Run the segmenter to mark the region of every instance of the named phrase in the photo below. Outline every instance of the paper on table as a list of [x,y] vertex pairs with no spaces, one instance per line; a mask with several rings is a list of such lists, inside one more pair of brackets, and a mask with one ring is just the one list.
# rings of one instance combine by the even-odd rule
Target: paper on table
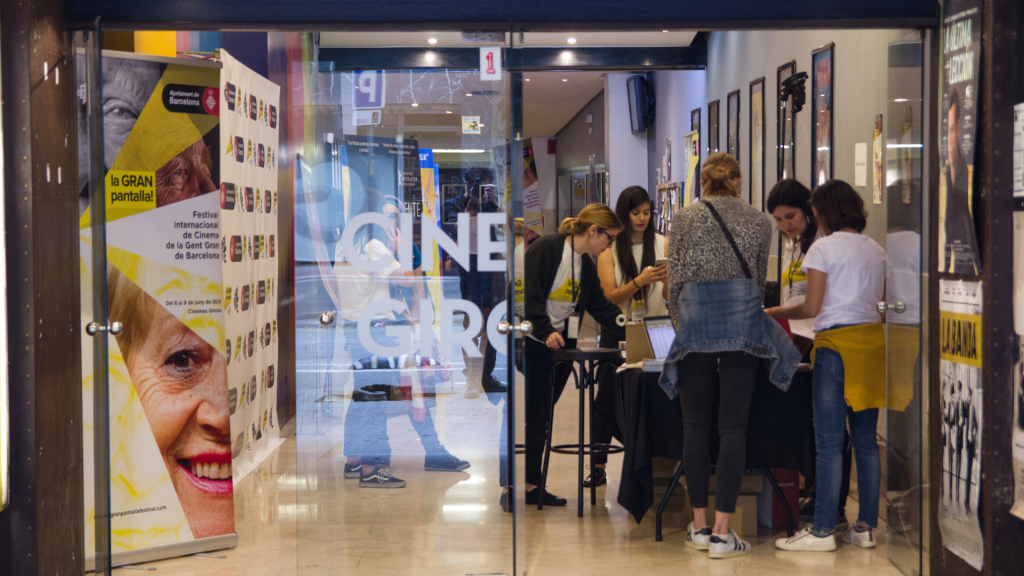
[[855,143],[855,186],[867,186],[867,143]]

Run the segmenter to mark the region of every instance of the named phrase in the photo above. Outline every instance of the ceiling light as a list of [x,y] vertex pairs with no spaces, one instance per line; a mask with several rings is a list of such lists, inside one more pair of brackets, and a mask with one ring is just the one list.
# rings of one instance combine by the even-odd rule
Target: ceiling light
[[436,44],[438,41],[438,39],[433,37],[432,37],[427,40],[429,44]]
[[466,95],[467,97],[471,97],[472,95],[472,93],[466,93]]
[[446,110],[447,115],[448,114],[452,114],[452,111],[448,110]]
[[562,80],[563,82],[567,82],[569,80],[564,78]]
[[664,30],[661,32],[666,33],[670,32],[668,31],[670,30]]
[[433,152],[435,153],[474,154],[481,154],[486,152],[482,149],[434,149]]
[[417,107],[420,105],[417,103],[412,103],[411,106],[413,107]]
[[429,63],[434,63],[436,59],[436,54],[430,51],[429,51],[425,53],[425,60]]
[[571,37],[567,39],[567,42],[570,44],[575,44],[577,41],[577,39],[573,37]]
[[523,79],[528,82],[531,80],[528,78]]

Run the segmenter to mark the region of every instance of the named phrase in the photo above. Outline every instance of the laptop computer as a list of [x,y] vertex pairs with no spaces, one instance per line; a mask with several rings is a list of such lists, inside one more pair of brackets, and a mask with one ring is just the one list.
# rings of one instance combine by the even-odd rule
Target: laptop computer
[[627,340],[627,362],[634,363],[643,360],[663,361],[667,356],[675,339],[676,331],[669,316],[647,317],[641,322],[627,324],[626,330]]

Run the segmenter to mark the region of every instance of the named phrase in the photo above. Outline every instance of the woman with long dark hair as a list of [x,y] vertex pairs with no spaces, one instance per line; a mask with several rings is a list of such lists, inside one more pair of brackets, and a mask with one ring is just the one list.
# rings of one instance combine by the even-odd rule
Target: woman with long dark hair
[[[611,248],[602,253],[598,260],[598,273],[605,296],[613,303],[619,306],[627,320],[640,321],[645,317],[664,316],[668,314],[665,302],[667,294],[667,266],[656,266],[657,261],[666,257],[668,243],[667,238],[655,232],[652,220],[653,212],[651,198],[643,187],[631,186],[622,191],[616,203],[616,214],[623,227]],[[611,371],[601,369],[599,389],[594,408],[595,443],[609,443],[615,431],[615,418],[610,379],[613,375]],[[595,454],[594,458],[595,468],[583,483],[588,488],[593,481],[599,486],[607,482],[606,466],[607,454]],[[617,331],[602,330],[600,347],[615,349],[621,340]]]

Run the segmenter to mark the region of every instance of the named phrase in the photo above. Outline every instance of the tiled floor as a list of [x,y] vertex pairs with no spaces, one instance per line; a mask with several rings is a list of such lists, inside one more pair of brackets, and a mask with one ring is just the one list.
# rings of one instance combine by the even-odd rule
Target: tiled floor
[[[408,488],[390,491],[359,489],[355,480],[343,480],[340,428],[343,404],[322,403],[306,410],[304,419],[319,409],[322,426],[301,428],[313,432],[290,436],[282,447],[238,485],[235,493],[238,548],[208,555],[171,559],[135,568],[155,568],[158,575],[205,576],[245,575],[262,576],[318,576],[322,574],[419,575],[510,574],[513,569],[513,517],[500,510],[497,451],[502,405],[493,406],[485,396],[465,400],[460,386],[434,409],[441,442],[453,453],[473,463],[469,471],[457,473],[423,472],[423,451],[407,417],[401,414],[389,420],[395,475],[408,480]],[[600,488],[597,508],[585,503],[584,518],[577,518],[575,506],[576,463],[573,457],[557,456],[552,459],[551,490],[570,499],[568,508],[527,509],[517,518],[516,545],[520,575],[680,574],[692,569],[715,576],[818,576],[823,573],[856,576],[895,576],[901,573],[888,561],[884,526],[875,534],[883,544],[873,551],[843,545],[836,553],[797,553],[776,551],[772,541],[779,535],[764,529],[752,541],[756,548],[751,556],[711,562],[706,555],[684,548],[677,517],[669,518],[663,543],[654,542],[653,512],[638,526],[616,502],[620,456],[611,457],[610,485]],[[576,394],[566,393],[556,409],[556,443],[571,440],[575,432]],[[855,519],[856,502],[851,502],[847,513]],[[123,576],[135,573],[124,567],[116,571]]]

